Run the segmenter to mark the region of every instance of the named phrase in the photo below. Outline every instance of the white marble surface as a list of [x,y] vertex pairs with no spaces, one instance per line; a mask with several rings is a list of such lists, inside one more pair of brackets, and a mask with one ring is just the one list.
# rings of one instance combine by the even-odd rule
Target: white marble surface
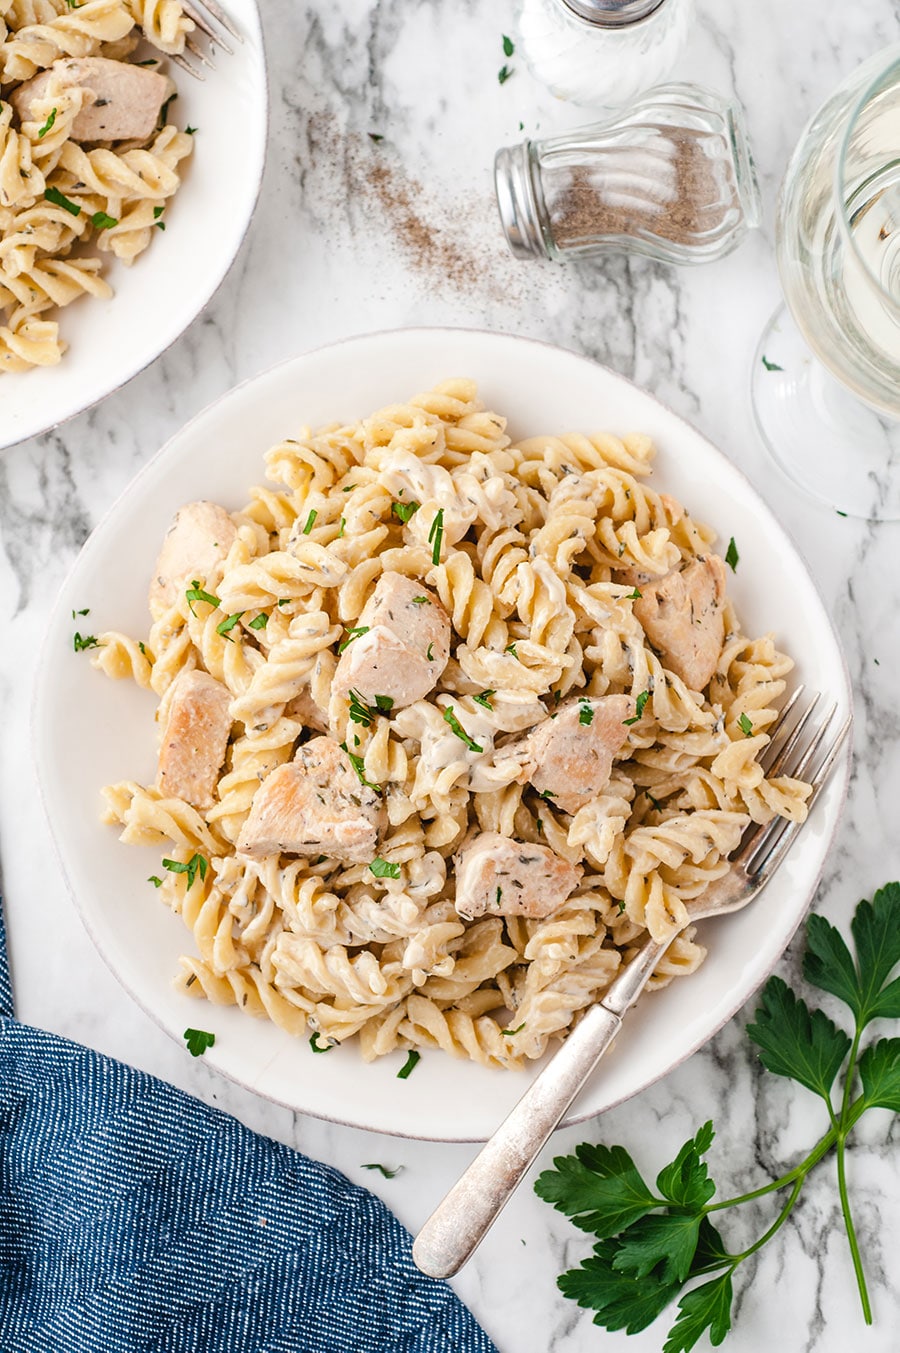
[[[499,232],[489,179],[493,150],[524,131],[545,133],[587,120],[544,95],[514,56],[515,76],[500,87],[501,34],[516,32],[513,0],[380,0],[266,0],[265,15],[272,82],[270,159],[256,221],[234,269],[211,306],[161,361],[99,407],[52,433],[0,455],[0,843],[19,1015],[158,1073],[375,1189],[413,1230],[471,1157],[471,1148],[393,1140],[297,1117],[237,1090],[168,1041],[126,997],[93,950],[66,896],[38,801],[29,751],[29,697],[46,615],[59,583],[85,537],[134,473],[184,420],[237,381],[296,351],[351,333],[420,322],[475,325],[538,336],[588,353],[640,382],[697,424],[745,470],[796,538],[831,607],[845,646],[856,694],[855,766],[845,820],[815,905],[831,919],[846,920],[857,899],[900,871],[895,805],[900,794],[900,728],[897,693],[900,527],[870,528],[805,501],[768,462],[750,423],[748,373],[758,334],[779,296],[772,255],[772,214],[778,178],[802,123],[832,86],[861,59],[900,37],[897,0],[831,6],[809,0],[700,0],[697,28],[676,74],[735,92],[744,104],[764,192],[764,228],[726,261],[688,273],[623,259],[580,269],[512,261]],[[859,1337],[873,1353],[897,1349],[900,1318],[900,1169],[896,1126],[880,1111],[869,1116],[852,1147],[849,1168],[877,1323],[865,1335],[839,1218],[832,1165],[821,1166],[789,1223],[741,1283],[731,1353],[766,1349],[839,1353]],[[822,1110],[806,1093],[760,1072],[738,1018],[667,1080],[600,1120],[557,1135],[541,1162],[585,1139],[624,1143],[652,1171],[708,1116],[718,1125],[710,1162],[723,1190],[734,1194],[792,1163],[822,1131]],[[556,1291],[555,1275],[589,1253],[586,1238],[524,1187],[455,1286],[504,1353],[657,1350],[667,1319],[640,1336],[604,1333]],[[727,1224],[731,1240],[759,1234],[771,1213],[765,1208]],[[391,1182],[360,1167],[371,1160],[404,1168]],[[779,968],[789,978],[800,971],[796,945]]]

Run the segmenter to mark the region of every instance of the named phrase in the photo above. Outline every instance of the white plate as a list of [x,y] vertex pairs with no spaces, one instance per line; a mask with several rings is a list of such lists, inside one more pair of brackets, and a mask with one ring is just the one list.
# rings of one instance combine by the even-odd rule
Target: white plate
[[[121,628],[138,636],[147,633],[146,593],[149,571],[173,512],[185,501],[206,496],[238,509],[262,474],[262,452],[303,425],[352,420],[457,374],[476,378],[487,406],[507,416],[513,439],[543,432],[605,429],[647,431],[658,445],[658,485],[681,499],[696,517],[714,524],[724,544],[734,535],[741,557],[731,588],[748,634],[773,632],[797,661],[799,678],[827,693],[846,713],[851,707],[847,675],[829,617],[796,549],[742,475],[694,429],[628,381],[575,354],[520,338],[456,329],[418,329],[358,337],[297,357],[242,385],[194,419],[146,466],[87,542],[61,594],[49,626],[36,695],[35,736],[40,783],[61,861],[86,925],[108,964],[134,998],[179,1042],[187,1025],[214,1030],[217,1042],[205,1060],[259,1094],[304,1112],[383,1132],[441,1140],[478,1140],[490,1135],[523,1090],[527,1075],[494,1071],[427,1051],[408,1080],[397,1079],[401,1053],[366,1066],[353,1043],[319,1056],[272,1025],[175,992],[170,981],[192,938],[145,881],[159,866],[159,851],[127,847],[98,822],[101,785],[124,778],[151,781],[155,775],[154,696],[125,681],[112,684],[72,650],[72,609],[92,608],[80,629]],[[838,819],[846,775],[836,775],[775,879],[748,911],[703,927],[711,955],[697,974],[643,999],[567,1120],[591,1116],[649,1085],[703,1044],[734,1013],[770,972],[807,909]]]
[[115,291],[109,300],[84,297],[47,317],[59,319],[61,335],[70,345],[58,366],[0,375],[0,449],[43,432],[86,409],[125,384],[171,345],[206,305],[230,269],[252,217],[264,168],[268,111],[265,60],[256,0],[223,0],[245,41],[228,40],[233,56],[217,47],[214,71],[205,70],[205,81],[197,81],[169,61],[166,66],[177,85],[178,96],[172,107],[172,119],[179,128],[196,127],[194,152],[182,165],[183,182],[166,215],[166,227],[130,268],[105,254],[103,274]]

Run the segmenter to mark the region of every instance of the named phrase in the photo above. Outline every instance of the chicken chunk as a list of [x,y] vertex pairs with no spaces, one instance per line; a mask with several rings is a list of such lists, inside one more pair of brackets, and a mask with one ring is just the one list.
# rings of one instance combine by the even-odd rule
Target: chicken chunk
[[328,737],[320,736],[301,746],[292,762],[276,768],[268,775],[254,795],[251,810],[238,839],[237,851],[257,859],[282,853],[304,856],[324,855],[350,863],[364,863],[373,859],[384,810],[378,793],[361,782],[346,752]]
[[565,812],[573,814],[599,794],[609,781],[614,756],[627,740],[628,727],[624,721],[635,714],[635,703],[631,696],[614,695],[598,698],[585,698],[564,702],[554,716],[546,718],[532,730],[515,754],[525,756],[520,782],[529,780],[534,787]]
[[559,910],[580,880],[581,871],[544,846],[525,844],[488,831],[469,838],[454,858],[456,873],[456,911],[464,920],[484,915],[526,916],[532,918],[543,918]]
[[149,610],[154,619],[159,619],[173,603],[194,578],[205,579],[219,562],[225,558],[236,537],[236,529],[229,515],[223,507],[209,501],[201,500],[187,504],[178,510],[166,536],[154,570],[148,597]]
[[211,807],[215,800],[215,786],[224,761],[232,723],[229,711],[232,696],[227,688],[205,672],[193,670],[180,674],[173,687],[158,760],[157,787],[164,796],[180,798],[201,810]]
[[325,734],[328,730],[328,715],[316,702],[313,698],[309,688],[304,688],[285,705],[284,712],[285,716],[298,721],[306,728],[310,728]]
[[362,631],[348,644],[340,658],[335,675],[334,687],[344,694],[354,689],[368,704],[375,704],[377,695],[391,699],[393,709],[403,708],[426,696],[440,679],[449,658],[451,629],[449,617],[437,597],[418,581],[394,572],[384,572],[380,578],[373,594],[363,609],[357,628]]
[[693,691],[703,692],[715,671],[724,641],[725,564],[719,556],[711,554],[696,559],[683,569],[669,574],[655,582],[640,584],[641,598],[634,601],[633,611],[654,648],[659,651],[667,667]]
[[134,140],[147,142],[157,128],[162,106],[175,90],[173,82],[158,72],[133,64],[101,57],[58,59],[48,68],[23,83],[8,96],[21,121],[33,119],[32,104],[51,96],[51,91],[63,87],[85,87],[93,96],[93,101],[87,101],[73,122],[69,138],[77,142]]

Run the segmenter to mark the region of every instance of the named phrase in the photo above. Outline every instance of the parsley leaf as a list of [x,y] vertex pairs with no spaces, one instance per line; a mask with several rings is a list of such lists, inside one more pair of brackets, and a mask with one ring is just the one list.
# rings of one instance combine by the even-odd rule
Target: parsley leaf
[[216,632],[230,639],[230,632],[239,622],[244,612],[239,612],[230,615],[216,627]]
[[37,134],[39,140],[42,140],[55,124],[58,109],[55,106],[51,111],[47,119],[43,125],[39,130]]
[[389,1180],[392,1179],[402,1172],[404,1166],[399,1166],[393,1169],[390,1169],[379,1163],[366,1163],[360,1167],[367,1170],[375,1170],[381,1173],[384,1178]]
[[760,1004],[756,1012],[756,1022],[747,1026],[747,1033],[760,1050],[762,1062],[772,1073],[793,1078],[828,1101],[834,1080],[851,1046],[851,1039],[820,1010],[811,1011],[802,999],[797,998],[781,978],[773,975],[764,987]]
[[102,211],[96,211],[91,218],[94,227],[101,230],[110,229],[118,224],[118,218],[115,218]]
[[725,563],[730,566],[733,572],[736,572],[737,565],[739,561],[739,553],[735,543],[734,537],[731,536],[725,557]]
[[90,612],[90,608],[84,608],[79,610],[72,610],[71,615],[74,621],[78,616],[87,616]]
[[81,213],[82,208],[79,204],[75,203],[65,196],[55,187],[48,187],[44,193],[44,199],[60,207],[77,218]]
[[187,1028],[183,1035],[188,1050],[193,1057],[198,1057],[215,1044],[215,1035],[209,1032],[191,1028]]
[[352,721],[367,728],[371,727],[376,711],[369,706],[356,691],[351,689],[349,693],[349,715]]
[[325,1043],[323,1046],[319,1046],[318,1041],[320,1036],[318,1030],[312,1034],[309,1040],[309,1045],[313,1052],[317,1054],[321,1054],[329,1052],[333,1048],[334,1044],[330,1042]]
[[426,604],[431,604],[429,598],[423,595],[412,598],[412,604],[418,606]]
[[383,792],[381,786],[368,781],[365,776],[365,771],[364,758],[349,751],[346,742],[342,742],[340,745],[343,751],[347,754],[356,773],[361,783],[366,787],[379,794]]
[[449,706],[443,711],[443,719],[450,727],[456,736],[462,740],[469,749],[478,753],[483,753],[483,747],[476,742],[468,735],[456,716],[453,707]]
[[413,501],[406,503],[394,501],[391,506],[392,513],[404,524],[408,522],[414,514],[420,507],[420,503]]
[[635,707],[636,712],[633,717],[623,720],[623,724],[628,725],[632,725],[638,722],[642,717],[645,708],[650,696],[649,690],[644,690],[637,695]]
[[704,1206],[715,1193],[715,1185],[709,1177],[707,1166],[701,1159],[702,1155],[709,1150],[715,1135],[712,1122],[708,1120],[698,1131],[694,1138],[685,1143],[672,1163],[661,1171],[656,1182],[662,1196],[676,1206],[698,1209]]
[[155,875],[152,875],[148,877],[147,881],[151,882],[156,888],[161,887],[163,881],[160,877]]
[[611,1331],[625,1330],[629,1334],[639,1333],[654,1321],[677,1294],[679,1284],[652,1283],[637,1279],[631,1274],[618,1272],[612,1265],[619,1248],[617,1241],[608,1239],[595,1246],[593,1256],[583,1261],[579,1268],[564,1273],[556,1280],[560,1291],[579,1305],[597,1311],[593,1322]]
[[347,629],[348,638],[339,646],[338,651],[339,654],[343,653],[345,650],[356,638],[369,632],[369,626],[361,626],[360,627],[350,628]]
[[502,35],[502,49],[505,56],[509,58],[514,54],[515,48],[513,40],[506,35]]
[[858,905],[851,926],[857,958],[855,963],[844,940],[833,926],[821,916],[811,916],[808,921],[808,948],[804,963],[804,974],[808,981],[838,997],[851,1008],[861,1029],[876,1017],[900,1018],[900,977],[888,983],[889,976],[900,960],[900,884],[890,883],[876,893],[871,902],[864,900]]
[[519,1033],[526,1027],[526,1023],[524,1022],[515,1028],[501,1030],[501,1036],[511,1037]]
[[418,1063],[422,1055],[417,1051],[411,1050],[403,1067],[398,1071],[397,1078],[403,1079],[407,1079]]
[[188,889],[192,888],[198,872],[202,881],[205,880],[208,865],[208,861],[202,854],[194,853],[188,862],[184,862],[163,858],[162,863],[163,867],[173,874],[186,874]]
[[859,1059],[858,1067],[863,1088],[863,1108],[880,1107],[900,1114],[900,1039],[880,1039],[865,1049]]
[[594,709],[587,703],[585,698],[582,702],[579,711],[579,725],[589,726],[593,723],[594,715]]
[[375,703],[378,710],[383,713],[387,713],[392,710],[394,702],[392,697],[376,694],[375,699]]
[[318,514],[316,509],[311,509],[309,513],[305,524],[302,530],[302,535],[309,535],[312,530]]
[[265,629],[268,623],[268,614],[264,612],[260,612],[254,619],[248,622],[248,628],[257,631]]
[[498,80],[501,87],[514,73],[513,69],[504,64],[498,72]]
[[742,712],[738,720],[738,725],[744,735],[750,737],[753,733],[753,724],[746,712]]
[[101,646],[99,640],[94,635],[82,636],[77,630],[73,637],[73,648],[76,653]]
[[440,508],[436,513],[431,526],[428,537],[428,543],[433,545],[432,562],[435,566],[439,565],[443,538],[443,528],[444,509]]
[[493,689],[487,689],[482,692],[472,697],[474,702],[490,710],[494,709],[489,699],[497,692]]
[[632,592],[626,595],[625,599],[633,599],[631,600],[641,599],[642,595],[641,591],[635,586]]
[[185,594],[188,601],[192,614],[197,614],[194,610],[194,603],[198,601],[203,601],[217,609],[220,605],[220,600],[212,594],[201,589],[199,581],[195,579]]
[[710,1341],[713,1345],[720,1345],[731,1327],[731,1308],[733,1297],[733,1287],[730,1267],[722,1274],[684,1294],[679,1302],[679,1315],[663,1347],[663,1353],[689,1353],[703,1333],[708,1329]]
[[601,1240],[613,1236],[660,1205],[660,1201],[649,1189],[627,1151],[621,1145],[610,1148],[585,1143],[577,1147],[574,1155],[554,1158],[554,1170],[543,1171],[533,1186],[539,1197],[570,1217],[576,1227],[592,1233]]
[[698,1243],[700,1219],[698,1215],[680,1212],[642,1217],[619,1236],[619,1247],[612,1265],[618,1270],[630,1272],[637,1278],[646,1278],[661,1264],[661,1277],[665,1282],[682,1283],[688,1277]]
[[368,867],[371,873],[378,878],[389,878],[396,879],[400,877],[401,867],[399,863],[395,862],[389,862],[379,857],[371,861]]
[[776,363],[769,361],[764,354],[761,356],[762,364],[767,371],[782,371],[785,369]]

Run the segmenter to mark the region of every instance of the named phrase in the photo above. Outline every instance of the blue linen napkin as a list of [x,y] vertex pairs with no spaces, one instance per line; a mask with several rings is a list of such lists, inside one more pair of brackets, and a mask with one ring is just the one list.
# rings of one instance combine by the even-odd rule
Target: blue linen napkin
[[316,1163],[155,1078],[66,1040],[15,1022],[0,903],[0,1353],[332,1353],[497,1353],[490,1341],[448,1286],[425,1277],[413,1266],[410,1236],[377,1198],[325,1165]]

